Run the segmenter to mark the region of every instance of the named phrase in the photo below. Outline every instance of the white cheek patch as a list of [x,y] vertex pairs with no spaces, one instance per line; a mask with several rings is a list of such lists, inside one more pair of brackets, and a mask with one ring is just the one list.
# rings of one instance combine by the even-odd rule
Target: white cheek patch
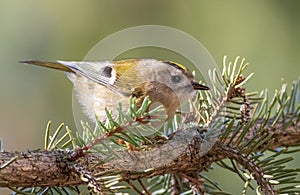
[[110,76],[109,83],[110,85],[114,85],[115,82],[117,78],[117,76],[116,72],[113,68],[111,72],[111,78]]

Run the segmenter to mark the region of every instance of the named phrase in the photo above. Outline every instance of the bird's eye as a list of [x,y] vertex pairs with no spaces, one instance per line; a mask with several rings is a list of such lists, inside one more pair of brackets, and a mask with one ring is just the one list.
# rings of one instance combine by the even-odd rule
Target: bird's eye
[[179,83],[180,82],[182,78],[181,77],[177,75],[173,75],[172,77],[171,75],[171,81],[174,83]]

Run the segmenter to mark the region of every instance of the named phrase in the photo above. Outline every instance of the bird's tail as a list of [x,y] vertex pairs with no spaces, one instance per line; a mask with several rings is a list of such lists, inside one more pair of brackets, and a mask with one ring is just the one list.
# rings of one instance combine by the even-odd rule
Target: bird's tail
[[37,65],[39,66],[46,67],[59,70],[67,72],[74,72],[73,70],[66,66],[58,62],[54,62],[40,61],[33,60],[30,60],[26,61],[20,61],[20,63],[29,64]]

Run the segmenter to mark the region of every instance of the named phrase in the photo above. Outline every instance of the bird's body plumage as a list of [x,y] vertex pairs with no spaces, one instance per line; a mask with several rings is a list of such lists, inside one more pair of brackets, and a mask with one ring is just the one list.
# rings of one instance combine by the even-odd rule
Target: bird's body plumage
[[126,60],[95,62],[81,62],[63,61],[53,62],[31,61],[24,61],[24,63],[39,65],[64,71],[73,83],[80,103],[84,108],[85,113],[92,119],[95,120],[95,114],[101,120],[105,120],[106,117],[105,108],[108,108],[115,116],[120,102],[125,109],[129,107],[129,97],[133,96],[137,98],[137,103],[141,104],[144,98],[148,95],[152,103],[157,102],[165,107],[168,116],[172,116],[179,107],[181,103],[186,101],[194,95],[195,90],[207,90],[208,87],[195,82],[194,77],[185,67],[177,63],[168,61],[164,61],[153,59],[124,59]]

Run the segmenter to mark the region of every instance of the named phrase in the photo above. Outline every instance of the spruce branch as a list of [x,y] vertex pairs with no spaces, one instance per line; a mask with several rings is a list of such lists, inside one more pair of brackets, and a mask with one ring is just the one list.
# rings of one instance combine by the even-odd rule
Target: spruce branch
[[[166,135],[148,125],[149,122],[155,122],[165,118],[160,114],[159,109],[146,112],[149,105],[149,99],[145,99],[139,109],[133,98],[130,107],[129,111],[123,111],[121,104],[119,117],[115,119],[107,112],[108,119],[106,123],[98,122],[97,128],[91,129],[87,124],[83,124],[84,132],[74,137],[69,128],[63,129],[63,124],[50,136],[51,125],[47,125],[45,144],[45,150],[21,152],[0,152],[0,186],[12,188],[15,192],[36,194],[57,191],[88,193],[93,191],[100,194],[115,193],[130,188],[140,194],[148,194],[155,193],[166,194],[193,193],[228,194],[214,181],[205,175],[205,171],[212,171],[211,165],[214,163],[237,174],[245,183],[243,190],[245,193],[248,188],[255,190],[253,180],[257,183],[257,193],[271,194],[300,193],[299,183],[296,179],[300,169],[288,169],[285,164],[293,160],[290,156],[282,158],[281,155],[299,151],[288,149],[292,146],[298,146],[300,142],[300,79],[294,82],[291,91],[287,91],[286,85],[276,92],[273,99],[269,102],[267,90],[258,96],[256,92],[248,92],[243,85],[248,81],[253,74],[243,78],[242,73],[247,66],[242,59],[236,58],[234,63],[227,62],[225,57],[222,75],[217,74],[215,70],[210,71],[210,77],[214,85],[212,92],[199,93],[196,98],[191,104],[194,111],[185,115],[181,119],[176,116],[170,127],[165,126]],[[120,139],[136,147],[136,150],[128,150],[125,145],[117,141]],[[143,136],[142,130],[150,132],[159,137]],[[85,184],[89,187],[82,190],[76,187]],[[231,159],[231,164],[224,163],[223,159]],[[265,151],[270,151],[272,155],[265,156]],[[122,181],[127,182],[126,186]]]
[[[161,168],[151,170],[147,170],[143,172],[130,172],[114,167],[118,163],[120,168],[125,163],[124,167],[131,166],[135,166],[134,164],[130,165],[131,162],[120,159],[116,162],[109,162],[102,164],[98,164],[106,159],[105,155],[92,153],[88,154],[74,162],[69,162],[68,157],[72,152],[56,150],[48,151],[31,151],[18,153],[0,152],[0,161],[1,165],[10,162],[7,166],[3,167],[0,171],[0,177],[3,182],[0,183],[0,187],[17,187],[15,186],[29,187],[40,186],[38,187],[61,186],[73,186],[84,184],[77,172],[73,170],[74,165],[80,164],[88,167],[92,173],[103,173],[103,176],[107,175],[120,174],[120,181],[134,180],[142,178],[150,178],[157,175],[169,174],[188,173],[200,172],[204,170],[208,170],[211,164],[226,158],[236,159],[232,157],[237,153],[224,150],[224,146],[216,144],[211,149],[205,156],[197,156],[199,148],[201,150],[201,141],[190,144],[189,150],[182,154],[181,158],[175,160],[173,163]],[[286,134],[285,140],[293,140],[288,142],[273,142],[274,146],[270,144],[270,148],[285,147],[289,144],[294,145],[300,142],[293,137],[300,137],[300,121],[295,125],[287,126],[278,122],[276,126],[270,127],[274,119],[270,119],[270,122],[265,126],[268,131],[273,134],[275,138],[280,139],[286,130],[293,129],[293,134]],[[152,159],[159,158],[150,152],[140,151],[131,151],[128,155],[136,159],[135,161],[141,159],[146,155],[152,155]],[[255,134],[261,125],[259,120],[253,129],[248,134]],[[226,140],[231,140],[230,135]],[[259,151],[258,147],[255,151]]]

